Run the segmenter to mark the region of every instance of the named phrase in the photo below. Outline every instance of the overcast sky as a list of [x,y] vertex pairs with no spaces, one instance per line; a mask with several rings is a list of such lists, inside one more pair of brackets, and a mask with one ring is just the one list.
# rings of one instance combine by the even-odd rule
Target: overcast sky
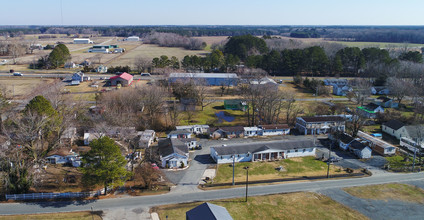
[[63,24],[61,17],[61,0],[1,0],[0,25],[131,25],[424,25],[424,0],[288,0],[158,0],[62,0]]

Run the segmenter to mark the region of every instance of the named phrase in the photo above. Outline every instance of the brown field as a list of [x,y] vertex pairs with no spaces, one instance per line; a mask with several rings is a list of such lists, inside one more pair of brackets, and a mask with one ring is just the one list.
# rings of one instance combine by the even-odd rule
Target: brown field
[[[234,220],[264,219],[367,219],[364,215],[337,202],[327,197],[320,194],[309,192],[302,192],[300,193],[294,193],[252,197],[249,197],[248,202],[244,202],[244,198],[209,201],[209,202],[226,208]],[[196,202],[162,206],[152,209],[158,213],[160,218],[165,219],[167,215],[169,220],[181,220],[186,219],[185,213],[189,210],[203,203],[204,202]]]
[[23,98],[27,95],[31,93],[34,89],[42,85],[53,82],[54,80],[55,79],[37,78],[31,78],[15,77],[11,76],[9,77],[0,77],[0,88],[7,98],[13,98],[18,99]]
[[101,215],[102,211],[92,213],[88,211],[83,211],[79,212],[58,213],[38,214],[20,215],[0,216],[0,220],[29,220],[27,219],[36,220],[100,220],[102,219]]
[[369,186],[365,186],[346,188],[343,190],[356,197],[367,199],[382,200],[396,200],[424,204],[424,190],[415,186],[404,184],[400,184],[392,183],[394,184],[373,185]]
[[209,52],[205,51],[199,51],[187,50],[182,48],[168,47],[160,47],[156,45],[148,44],[143,44],[124,54],[117,59],[114,60],[109,63],[108,66],[124,66],[126,65],[133,66],[136,58],[141,57],[148,60],[152,60],[153,58],[158,57],[165,55],[169,57],[175,56],[181,61],[185,55],[196,55],[201,56]]

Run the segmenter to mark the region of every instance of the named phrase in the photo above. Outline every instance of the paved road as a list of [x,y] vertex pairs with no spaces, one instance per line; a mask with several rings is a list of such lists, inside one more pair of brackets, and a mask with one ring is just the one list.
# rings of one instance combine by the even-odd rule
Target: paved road
[[[243,197],[245,192],[245,188],[242,187],[238,188],[193,192],[179,192],[177,191],[162,195],[109,199],[89,201],[50,202],[18,203],[6,203],[0,204],[0,215],[20,214],[62,212],[90,210],[92,206],[95,210],[104,210],[128,208],[145,208],[160,205],[187,202]],[[424,180],[424,173],[402,174],[394,174],[393,173],[376,175],[371,177],[363,178],[346,179],[308,182],[290,183],[273,185],[249,187],[249,196],[265,195],[269,194],[293,192],[306,191],[318,191],[339,188],[395,182],[406,182]]]

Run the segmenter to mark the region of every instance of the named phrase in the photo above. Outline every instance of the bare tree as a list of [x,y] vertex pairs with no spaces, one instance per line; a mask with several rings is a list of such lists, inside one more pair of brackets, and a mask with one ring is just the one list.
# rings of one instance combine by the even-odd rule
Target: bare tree
[[371,85],[372,85],[369,81],[362,79],[356,79],[351,81],[353,90],[354,91],[350,92],[349,96],[353,98],[357,104],[363,105],[363,104],[366,100],[371,94]]
[[350,122],[349,120],[346,125],[346,127],[350,132],[352,136],[352,137],[356,137],[358,132],[360,131],[365,124],[366,120],[366,119],[359,114],[356,110],[353,110],[352,118]]
[[164,108],[166,98],[168,97],[166,92],[163,88],[156,86],[148,86],[150,87],[145,87],[139,91],[142,97],[141,101],[145,110],[147,113],[151,125],[153,124],[155,119],[156,119],[156,116],[162,113]]
[[409,79],[401,78],[390,77],[387,81],[387,85],[391,92],[392,96],[396,98],[399,104],[401,104],[401,101],[407,96],[413,93],[412,88],[413,90],[414,86],[412,82]]
[[138,73],[145,72],[149,69],[147,68],[151,68],[152,64],[152,61],[147,59],[140,56],[141,57],[136,57],[134,60],[134,64],[133,64]]

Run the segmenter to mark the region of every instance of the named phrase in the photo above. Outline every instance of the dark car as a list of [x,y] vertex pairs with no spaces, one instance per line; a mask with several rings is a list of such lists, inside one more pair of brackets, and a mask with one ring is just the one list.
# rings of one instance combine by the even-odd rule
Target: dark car
[[340,161],[340,159],[335,157],[331,157],[326,161],[331,163],[338,162]]
[[195,147],[195,150],[201,150],[203,148],[201,147],[203,146],[199,145]]

